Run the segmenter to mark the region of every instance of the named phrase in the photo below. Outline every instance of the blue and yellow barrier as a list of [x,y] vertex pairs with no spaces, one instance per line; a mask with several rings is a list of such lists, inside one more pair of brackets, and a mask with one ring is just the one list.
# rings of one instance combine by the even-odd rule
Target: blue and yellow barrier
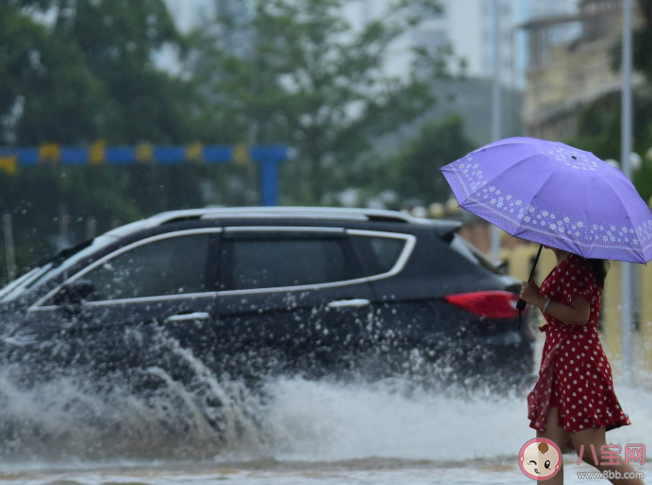
[[278,195],[278,163],[288,159],[289,147],[281,145],[255,146],[250,147],[242,144],[234,146],[191,144],[184,146],[158,146],[147,143],[141,143],[135,146],[122,146],[108,147],[102,139],[87,147],[62,147],[56,144],[48,143],[38,147],[26,148],[0,147],[0,170],[12,175],[21,167],[33,167],[44,164],[75,166],[128,165],[143,164],[165,164],[196,163],[217,164],[234,162],[240,164],[257,163],[261,166],[260,177],[262,205],[271,206],[277,205]]

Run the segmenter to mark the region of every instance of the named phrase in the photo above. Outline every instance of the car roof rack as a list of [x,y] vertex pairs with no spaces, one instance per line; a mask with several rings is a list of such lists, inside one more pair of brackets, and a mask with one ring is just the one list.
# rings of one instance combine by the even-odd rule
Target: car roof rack
[[[172,211],[161,213],[146,219],[129,224],[110,231],[107,235],[121,237],[139,230],[153,228],[164,224],[196,219],[234,219],[238,218],[263,219],[283,218],[347,220],[408,223],[431,225],[439,225],[440,221],[423,218],[419,218],[403,212],[377,209],[329,208],[321,207],[240,207],[236,208],[210,207],[209,208]],[[451,221],[441,221],[441,223],[448,223]]]
[[228,208],[208,209],[209,212],[202,215],[202,219],[236,218],[240,217],[253,218],[305,218],[357,220],[392,222],[427,223],[427,219],[415,217],[403,212],[377,209],[312,207],[246,207],[242,208]]

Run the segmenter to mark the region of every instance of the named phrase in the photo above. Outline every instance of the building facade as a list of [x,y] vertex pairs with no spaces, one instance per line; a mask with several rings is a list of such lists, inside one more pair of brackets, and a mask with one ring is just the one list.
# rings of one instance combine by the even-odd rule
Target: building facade
[[[589,0],[584,2],[577,13],[542,17],[531,21],[522,26],[528,37],[527,86],[523,114],[526,131],[531,136],[548,139],[568,139],[576,134],[577,116],[582,107],[611,94],[620,91],[622,83],[621,73],[612,69],[611,49],[622,36],[622,0]],[[634,75],[635,85],[643,81],[640,75]],[[635,21],[641,21],[636,10]]]

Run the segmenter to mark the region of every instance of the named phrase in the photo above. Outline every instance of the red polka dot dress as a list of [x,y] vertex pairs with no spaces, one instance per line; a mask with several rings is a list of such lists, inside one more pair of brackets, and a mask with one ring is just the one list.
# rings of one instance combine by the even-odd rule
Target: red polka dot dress
[[611,368],[600,342],[597,326],[601,303],[601,289],[595,281],[591,267],[586,260],[571,253],[555,267],[542,283],[540,290],[542,295],[554,301],[569,304],[578,294],[586,297],[591,304],[590,318],[585,326],[567,324],[545,313],[546,324],[538,329],[546,334],[538,380],[527,398],[530,427],[545,432],[548,409],[552,406],[558,407],[558,424],[570,433],[596,426],[605,426],[608,431],[631,423],[628,416],[621,408],[614,390]]

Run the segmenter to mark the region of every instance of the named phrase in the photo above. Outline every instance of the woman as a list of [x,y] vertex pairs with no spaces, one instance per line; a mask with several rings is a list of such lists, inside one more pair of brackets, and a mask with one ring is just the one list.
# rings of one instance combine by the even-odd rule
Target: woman
[[[538,380],[528,397],[528,415],[530,426],[537,431],[537,437],[544,437],[556,442],[563,454],[570,448],[582,453],[582,459],[602,471],[616,470],[622,474],[636,471],[631,465],[625,465],[622,457],[601,447],[606,445],[606,431],[631,424],[628,416],[621,408],[614,390],[610,365],[600,343],[597,327],[601,303],[601,295],[608,266],[605,260],[586,259],[566,251],[543,246],[555,252],[557,264],[539,288],[534,282],[524,282],[520,296],[524,301],[541,309],[547,322],[539,331],[547,332]],[[611,480],[615,484],[643,484],[642,479],[629,479]],[[563,483],[563,469],[549,480],[549,484]],[[602,464],[608,460],[621,465]]]

